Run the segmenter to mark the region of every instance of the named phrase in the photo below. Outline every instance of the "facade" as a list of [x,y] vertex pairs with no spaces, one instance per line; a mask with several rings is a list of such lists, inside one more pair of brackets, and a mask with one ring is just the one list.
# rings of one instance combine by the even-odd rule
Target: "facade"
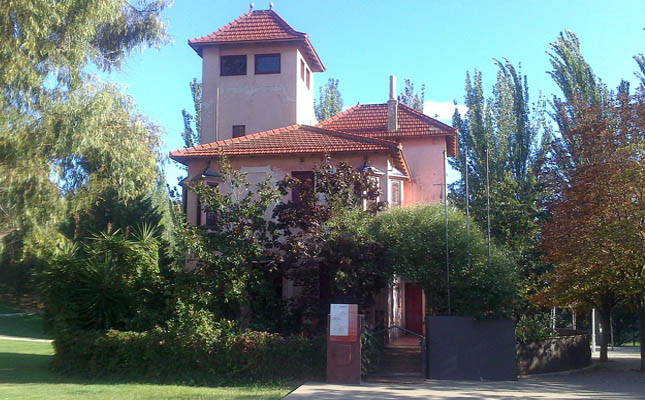
[[[357,168],[369,168],[378,179],[383,198],[392,207],[441,202],[446,197],[445,158],[457,155],[457,133],[454,129],[395,100],[395,79],[390,77],[390,95],[386,103],[357,105],[325,121],[316,122],[313,106],[313,73],[324,71],[324,66],[306,34],[294,30],[273,10],[252,10],[209,35],[190,40],[189,45],[203,58],[202,145],[171,152],[170,157],[188,167],[188,179],[201,178],[208,180],[210,174],[217,169],[219,154],[226,154],[233,168],[248,172],[248,180],[252,185],[263,181],[269,173],[276,182],[288,175],[298,175],[312,170],[325,154],[330,154],[335,162],[345,161]],[[371,324],[397,325],[422,333],[424,297],[420,289],[399,277],[391,288],[378,297],[377,304],[367,317]],[[199,225],[206,222],[206,216],[193,193],[187,192],[184,197],[187,216],[190,224]],[[289,281],[283,284],[283,296],[292,297],[297,291]]]

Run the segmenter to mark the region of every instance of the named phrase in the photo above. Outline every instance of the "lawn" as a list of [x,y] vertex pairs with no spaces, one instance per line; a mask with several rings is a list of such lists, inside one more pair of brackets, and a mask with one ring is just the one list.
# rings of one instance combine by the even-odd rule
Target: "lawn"
[[2,303],[0,303],[0,314],[8,314],[21,312],[21,311],[15,308]]
[[53,346],[48,343],[5,340],[0,340],[0,400],[9,399],[50,399],[54,400],[73,399],[116,399],[120,400],[149,399],[159,400],[164,399],[188,400],[213,399],[253,400],[258,399],[281,399],[294,387],[279,386],[269,387],[244,386],[240,387],[196,387],[176,385],[163,385],[132,383],[120,383],[92,381],[62,376],[50,371],[48,367],[53,355]]
[[32,315],[0,316],[0,335],[24,337],[30,338],[47,339],[51,337],[43,332],[43,324],[42,317],[36,313]]

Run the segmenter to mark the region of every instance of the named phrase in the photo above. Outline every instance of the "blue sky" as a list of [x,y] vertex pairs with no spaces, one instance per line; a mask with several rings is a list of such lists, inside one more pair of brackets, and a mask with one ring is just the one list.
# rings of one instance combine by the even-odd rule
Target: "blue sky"
[[[645,51],[645,1],[616,1],[546,0],[535,1],[489,0],[368,1],[330,0],[323,1],[275,0],[274,8],[294,29],[308,33],[328,71],[314,75],[316,87],[322,85],[331,77],[340,79],[339,87],[346,106],[362,103],[381,103],[387,100],[389,75],[396,74],[401,90],[403,78],[410,78],[418,86],[426,84],[426,106],[426,114],[450,117],[453,99],[463,103],[465,73],[476,68],[483,72],[485,89],[489,92],[497,72],[492,60],[505,57],[515,64],[521,61],[523,74],[528,76],[529,90],[534,101],[540,92],[548,97],[559,92],[546,71],[550,70],[548,47],[564,29],[569,29],[579,36],[583,53],[595,72],[612,88],[623,78],[635,82],[633,73],[637,67],[631,56]],[[201,59],[187,44],[188,39],[208,34],[249,10],[249,2],[234,0],[176,0],[175,5],[164,13],[173,42],[159,50],[149,49],[130,57],[121,71],[104,77],[121,84],[135,100],[140,111],[166,129],[166,151],[184,146],[180,134],[183,128],[181,109],[192,107],[188,83],[193,77],[201,78]],[[171,160],[166,167],[169,184],[174,185],[181,172]],[[267,9],[270,1],[255,1],[255,9]]]

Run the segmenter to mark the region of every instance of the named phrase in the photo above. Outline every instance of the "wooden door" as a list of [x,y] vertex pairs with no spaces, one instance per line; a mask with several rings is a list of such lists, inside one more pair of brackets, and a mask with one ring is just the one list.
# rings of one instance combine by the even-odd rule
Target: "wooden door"
[[419,334],[423,336],[423,315],[422,292],[421,288],[410,283],[406,282],[405,285],[405,315],[406,329]]

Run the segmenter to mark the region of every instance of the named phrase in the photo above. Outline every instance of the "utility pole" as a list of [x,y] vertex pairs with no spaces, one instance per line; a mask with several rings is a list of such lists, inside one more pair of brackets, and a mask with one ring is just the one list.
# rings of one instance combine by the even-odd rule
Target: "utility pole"
[[486,186],[487,208],[487,223],[488,245],[488,264],[490,267],[491,255],[491,244],[490,221],[490,206],[489,183],[489,150],[487,146],[486,153]]
[[446,270],[447,292],[447,297],[448,315],[451,315],[451,305],[450,282],[450,270],[449,247],[449,238],[448,215],[447,190],[447,167],[446,169],[447,155],[445,149],[443,153],[444,159],[444,187],[443,185],[444,197],[445,225],[445,241],[446,263]]
[[466,211],[466,224],[467,246],[467,266],[470,267],[471,263],[470,240],[470,225],[469,202],[469,170],[467,149],[464,149],[465,159],[465,189]]

